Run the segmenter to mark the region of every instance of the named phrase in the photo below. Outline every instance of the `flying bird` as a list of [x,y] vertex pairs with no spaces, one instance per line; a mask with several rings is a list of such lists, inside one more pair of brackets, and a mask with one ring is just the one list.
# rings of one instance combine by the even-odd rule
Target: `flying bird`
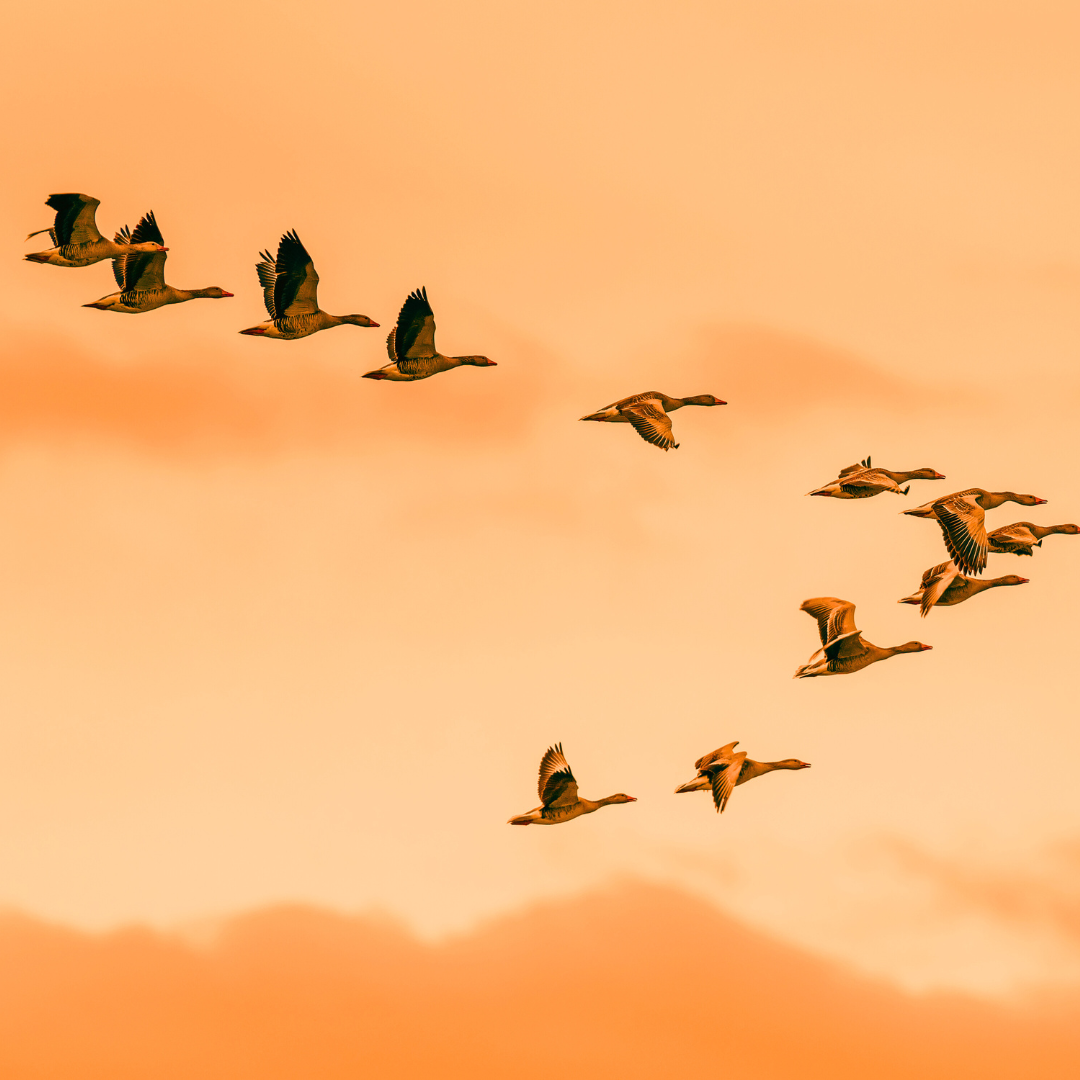
[[1049,534],[1080,534],[1080,527],[1074,524],[1067,524],[1051,526],[1040,526],[1024,521],[1005,526],[988,533],[987,539],[990,553],[1009,553],[1021,556],[1033,556],[1033,547],[1042,545],[1042,540]]
[[833,597],[820,597],[806,600],[800,606],[800,610],[807,612],[817,620],[822,648],[813,654],[808,662],[797,669],[794,678],[801,678],[854,673],[876,662],[899,654],[929,650],[933,647],[914,640],[895,647],[882,648],[864,640],[855,625],[854,616],[855,604]]
[[933,606],[954,606],[988,589],[1003,586],[1012,586],[1028,583],[1029,579],[1013,575],[989,579],[976,579],[965,576],[951,560],[924,571],[919,589],[913,594],[898,601],[904,604],[916,604],[921,607],[921,617],[926,617]]
[[25,260],[67,267],[83,267],[111,258],[122,257],[134,251],[143,254],[152,254],[167,251],[160,241],[141,242],[132,246],[105,239],[97,228],[95,216],[100,200],[84,194],[74,193],[51,194],[45,204],[56,211],[54,226],[30,234],[27,239],[48,232],[54,246],[51,250],[26,255]]
[[1046,500],[1030,495],[1022,495],[1010,492],[990,492],[975,488],[955,493],[903,513],[908,515],[922,517],[937,517],[948,553],[961,572],[968,575],[977,575],[985,569],[989,547],[984,520],[984,512],[1008,501],[1029,505],[1043,504]]
[[698,759],[694,764],[699,773],[694,779],[676,788],[674,793],[683,793],[695,791],[711,791],[717,812],[723,812],[735,787],[757,777],[776,770],[798,770],[810,767],[810,764],[797,759],[787,759],[771,762],[759,762],[748,758],[745,752],[734,753],[735,741]]
[[481,355],[445,356],[436,351],[434,336],[436,328],[433,313],[424,286],[408,295],[400,310],[396,324],[387,337],[387,351],[391,363],[366,373],[362,377],[377,380],[402,381],[417,381],[462,366],[491,367],[497,363]]
[[680,446],[674,440],[669,413],[686,405],[709,406],[726,405],[725,401],[709,394],[699,395],[679,399],[656,391],[629,396],[579,419],[583,421],[630,423],[644,440],[666,451]]
[[841,471],[837,479],[812,491],[807,495],[832,497],[843,499],[859,499],[872,497],[886,491],[907,496],[910,487],[901,488],[900,484],[908,484],[911,480],[924,479],[928,480],[945,479],[944,475],[931,468],[924,468],[908,471],[897,471],[871,467],[871,457]]
[[[164,267],[167,251],[152,210],[140,220],[133,232],[125,226],[115,235],[115,241],[129,249],[127,254],[113,259],[113,273],[121,291],[82,306],[96,309],[124,313],[140,313],[198,298],[228,298],[234,295],[216,286],[192,290],[178,289],[166,284],[164,278]],[[145,243],[159,244],[159,250],[151,253],[137,251],[138,247]]]
[[260,253],[261,260],[256,266],[259,282],[263,289],[264,301],[270,320],[239,332],[240,334],[287,340],[302,338],[321,330],[345,324],[378,328],[378,323],[364,315],[352,314],[337,317],[319,309],[317,297],[319,278],[311,258],[294,230],[283,235],[279,243],[276,259],[267,250]]
[[634,798],[621,793],[594,802],[578,796],[578,785],[558,743],[548,749],[541,760],[538,787],[541,806],[527,813],[510,818],[508,824],[518,825],[563,823],[598,810],[601,806],[638,801]]

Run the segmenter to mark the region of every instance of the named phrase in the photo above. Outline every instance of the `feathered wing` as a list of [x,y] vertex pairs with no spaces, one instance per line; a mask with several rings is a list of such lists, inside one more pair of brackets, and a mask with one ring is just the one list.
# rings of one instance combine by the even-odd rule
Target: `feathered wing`
[[268,250],[260,253],[260,262],[255,265],[260,285],[263,290],[264,304],[271,320],[276,320],[278,316],[275,304],[275,290],[277,275],[275,258]]
[[1038,538],[1025,523],[1015,523],[1008,526],[1004,526],[989,533],[987,538],[990,549],[1000,548],[1009,553],[1016,547],[1032,547],[1040,543]]
[[838,640],[859,633],[855,625],[854,614],[855,607],[853,603],[832,597],[820,597],[806,600],[800,605],[800,609],[809,613],[817,620],[819,633],[823,648],[827,648]]
[[654,400],[647,400],[637,403],[620,407],[619,412],[629,421],[644,440],[665,450],[679,447],[673,438],[671,420],[659,402]]
[[55,223],[52,229],[55,244],[59,246],[92,242],[103,239],[96,225],[96,210],[100,203],[98,199],[79,193],[51,194],[45,204],[56,211]]
[[869,455],[868,457],[860,462],[849,466],[840,471],[838,475],[838,479],[842,479],[847,476],[870,468],[871,464],[871,459]]
[[955,564],[950,561],[933,568],[923,576],[923,594],[920,600],[920,617],[926,617],[932,608],[942,597],[947,590],[961,575]]
[[739,779],[746,757],[746,752],[740,752],[733,755],[730,763],[723,767],[713,771],[711,778],[714,802],[718,814],[723,811]]
[[314,314],[318,311],[317,289],[319,278],[311,259],[294,229],[283,235],[279,243],[275,266],[276,276],[274,288],[274,302],[275,318]]
[[570,805],[578,801],[578,785],[563,754],[561,743],[557,743],[545,752],[540,765],[538,787],[539,796],[544,809]]
[[[127,256],[120,256],[112,259],[112,268],[114,277],[119,288],[123,291],[124,285],[124,263]],[[114,236],[114,243],[126,245],[131,243],[131,231],[125,224]]]
[[[393,342],[388,338],[388,351],[393,350],[393,357],[400,366],[411,360],[429,359],[437,355],[434,338],[436,328],[432,309],[428,300],[425,287],[421,287],[408,295],[400,310],[395,327],[391,334]],[[410,373],[403,368],[404,373]]]
[[959,570],[966,574],[979,574],[986,566],[989,546],[984,523],[984,512],[973,494],[960,497],[948,497],[933,504],[933,509],[941,527],[947,550]]
[[[122,270],[123,275],[122,291],[161,289],[165,287],[164,274],[164,265],[168,254],[163,251],[150,253],[130,252],[122,257]],[[132,232],[127,242],[131,244],[154,243],[164,246],[164,242],[152,210],[142,218]]]
[[881,470],[873,469],[861,469],[848,475],[839,486],[843,489],[854,494],[860,492],[870,495],[889,490],[898,490],[896,483],[885,473]]
[[700,758],[694,763],[694,767],[700,771],[704,769],[711,764],[722,761],[730,761],[734,751],[734,747],[738,745],[738,741],[734,741]]

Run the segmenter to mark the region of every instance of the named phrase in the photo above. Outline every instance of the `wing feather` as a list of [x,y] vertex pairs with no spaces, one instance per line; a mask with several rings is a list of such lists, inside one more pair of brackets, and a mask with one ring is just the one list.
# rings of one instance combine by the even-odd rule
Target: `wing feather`
[[274,302],[275,318],[289,317],[308,314],[315,314],[318,310],[317,289],[319,278],[309,255],[294,229],[283,235],[279,243],[275,265],[276,277],[274,288]]
[[730,760],[734,750],[734,747],[738,745],[738,741],[734,741],[700,758],[694,763],[694,767],[700,771],[715,762],[726,761]]
[[399,362],[408,360],[434,357],[437,353],[434,342],[435,324],[433,313],[426,292],[426,287],[421,287],[408,295],[400,310],[396,323],[394,347],[396,354],[395,359]]
[[967,574],[979,574],[985,569],[987,561],[988,543],[984,522],[984,512],[973,494],[960,497],[948,497],[933,504],[933,509],[941,527],[946,547],[953,561],[961,572]]
[[678,448],[679,444],[675,442],[672,433],[671,419],[660,405],[653,400],[648,400],[620,407],[619,412],[630,422],[641,437],[647,442],[657,446],[666,451],[672,448]]
[[730,763],[721,769],[712,770],[711,780],[714,803],[718,813],[723,812],[734,788],[737,784],[747,756],[746,752],[740,752],[733,755]]
[[53,232],[57,246],[86,243],[103,239],[96,225],[96,209],[101,201],[89,196],[77,193],[51,194],[45,204],[56,211],[56,217]]
[[557,743],[546,751],[542,759],[539,772],[538,789],[540,800],[545,809],[572,804],[578,801],[578,790],[576,781],[562,751],[561,743]]

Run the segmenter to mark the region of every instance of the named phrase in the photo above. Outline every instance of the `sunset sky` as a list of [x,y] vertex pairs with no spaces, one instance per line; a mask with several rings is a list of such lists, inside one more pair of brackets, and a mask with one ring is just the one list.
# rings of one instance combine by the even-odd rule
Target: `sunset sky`
[[[945,554],[937,527],[898,511],[967,486],[1035,493],[1049,504],[990,511],[987,524],[1080,522],[1075,416],[1080,405],[1080,76],[1076,4],[853,0],[357,4],[128,6],[61,3],[10,12],[1,73],[9,154],[0,218],[2,366],[0,804],[0,952],[48,931],[76,951],[133,924],[167,950],[285,904],[387,932],[387,949],[475,949],[505,965],[500,935],[557,911],[566,952],[584,949],[598,909],[675,911],[749,945],[891,996],[879,1008],[1031,1009],[1046,1025],[1080,994],[1080,753],[1075,682],[1080,539],[1052,536],[1031,560],[991,555],[989,575],[1021,573],[1032,581],[928,616],[898,603]],[[43,199],[66,190],[96,195],[105,235],[153,209],[169,248],[168,281],[236,293],[128,318],[81,307],[115,289],[107,262],[75,271],[23,262],[53,218]],[[253,264],[294,227],[316,261],[324,309],[369,314],[382,329],[341,328],[290,343],[239,336],[265,317]],[[407,292],[426,285],[443,353],[485,353],[498,367],[454,371],[414,385],[365,382]],[[821,594],[854,600],[859,629],[881,646],[917,639],[935,647],[840,679],[792,680],[819,642],[800,601]],[[628,792],[639,800],[557,829],[507,829],[506,818],[535,807],[539,756],[560,739],[586,797]],[[580,415],[642,389],[721,396],[729,405],[675,414],[679,450],[664,455],[624,427],[577,423]],[[741,786],[720,819],[705,795],[672,796],[700,755],[736,738],[753,759],[803,758],[814,767]],[[892,469],[936,468],[948,478],[863,502],[804,497],[865,455]],[[1045,1077],[1078,1048],[1043,1032]],[[867,1076],[859,1056],[822,1077]]]

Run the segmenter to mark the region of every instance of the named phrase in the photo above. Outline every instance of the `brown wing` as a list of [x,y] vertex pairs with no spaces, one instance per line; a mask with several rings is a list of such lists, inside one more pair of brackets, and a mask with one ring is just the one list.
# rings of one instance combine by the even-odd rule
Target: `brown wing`
[[858,633],[854,619],[855,604],[833,597],[820,597],[806,600],[800,605],[800,609],[809,613],[817,620],[822,646],[826,647],[840,638]]
[[935,566],[926,570],[922,576],[921,584],[924,588],[930,580],[950,568],[955,568],[955,564],[951,560]]
[[947,590],[961,575],[955,564],[950,561],[936,568],[939,572],[928,578],[924,574],[923,593],[920,603],[920,611],[921,617],[926,617],[932,608],[942,597]]
[[260,253],[260,261],[256,266],[257,275],[264,294],[264,304],[271,320],[276,320],[278,316],[275,305],[275,290],[277,274],[275,257],[268,250]]
[[989,533],[987,538],[990,545],[999,544],[1018,544],[1026,546],[1038,544],[1038,538],[1025,523],[1014,523],[1014,524],[1002,527]]
[[[164,274],[164,264],[168,254],[163,251],[150,253],[132,252],[124,256],[122,270],[123,274],[122,291],[161,289],[165,287]],[[152,210],[140,220],[127,241],[132,244],[155,243],[163,246],[164,241]]]
[[314,314],[318,311],[317,290],[319,279],[311,258],[294,230],[283,235],[280,241],[275,264],[274,307],[278,318]]
[[561,743],[548,748],[542,759],[539,772],[538,791],[542,806],[546,809],[575,803],[578,799],[578,789],[576,780],[563,754]]
[[434,357],[437,351],[434,344],[435,324],[433,312],[427,297],[426,288],[421,287],[408,295],[399,313],[395,329],[394,350],[396,354],[394,358],[400,364],[404,361]]
[[979,574],[986,566],[989,546],[984,524],[984,512],[973,494],[960,497],[948,497],[933,504],[933,509],[941,527],[947,550],[960,571],[966,574]]
[[868,457],[860,462],[849,466],[840,471],[838,475],[838,479],[842,479],[852,474],[857,473],[870,468],[871,464],[871,458],[868,454]]
[[884,471],[873,469],[864,469],[849,475],[840,485],[842,489],[852,491],[862,488],[874,493],[896,487],[895,482]]
[[[126,260],[126,256],[120,256],[112,260],[112,266],[114,277],[119,288],[123,291],[124,287],[124,265]],[[131,230],[125,224],[114,236],[114,243],[127,245],[131,243]]]
[[830,642],[823,650],[828,660],[833,663],[849,661],[862,656],[869,650],[858,631],[854,631]]
[[694,767],[700,771],[712,764],[721,761],[730,761],[734,751],[734,747],[738,745],[738,741],[734,741],[700,758],[694,763]]
[[746,758],[746,751],[733,755],[731,762],[724,767],[713,771],[711,777],[713,797],[717,812],[722,813],[738,781]]
[[661,406],[652,400],[648,400],[619,408],[619,412],[631,423],[640,436],[648,442],[665,450],[679,447],[673,438],[671,420]]
[[96,225],[96,210],[100,201],[85,194],[73,193],[51,194],[45,204],[56,211],[55,223],[52,230],[58,246],[87,243],[103,239]]

